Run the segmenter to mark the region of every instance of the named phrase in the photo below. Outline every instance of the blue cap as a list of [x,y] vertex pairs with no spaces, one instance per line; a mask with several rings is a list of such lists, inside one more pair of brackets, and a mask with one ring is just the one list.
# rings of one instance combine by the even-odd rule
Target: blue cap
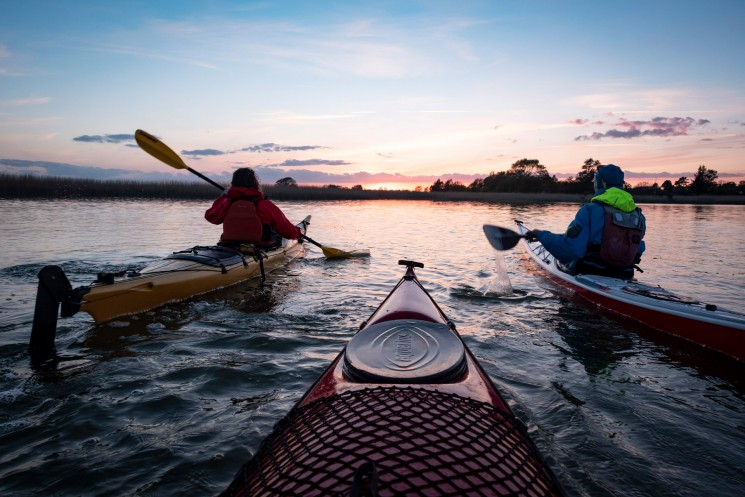
[[623,188],[624,182],[624,173],[619,167],[613,164],[607,164],[609,165],[600,166],[595,175],[594,181],[596,190],[604,190],[612,187]]

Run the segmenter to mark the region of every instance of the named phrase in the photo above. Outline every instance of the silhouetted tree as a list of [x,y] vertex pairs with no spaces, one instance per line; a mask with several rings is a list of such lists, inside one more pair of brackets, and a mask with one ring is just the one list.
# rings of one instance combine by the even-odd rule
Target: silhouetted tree
[[725,195],[738,195],[741,190],[735,182],[723,182],[717,186],[713,193]]
[[674,191],[674,187],[673,183],[669,180],[665,180],[662,185],[662,190],[664,194],[671,197]]
[[717,179],[718,175],[717,171],[711,169],[707,169],[705,165],[700,165],[689,188],[690,192],[695,195],[706,193],[713,189],[716,185],[715,180]]
[[484,191],[484,180],[481,178],[476,178],[468,187],[468,189],[472,191],[479,192]]
[[432,192],[440,192],[444,191],[444,183],[441,179],[437,179],[428,189]]
[[297,187],[297,183],[293,178],[289,177],[285,177],[276,181],[276,185],[280,186]]
[[548,177],[549,175],[544,165],[540,164],[539,160],[524,158],[511,165],[511,172],[519,176]]
[[688,185],[690,181],[687,177],[680,177],[679,179],[675,181],[674,185],[676,194],[677,193],[685,193],[688,187]]
[[594,181],[594,176],[597,170],[598,166],[601,165],[600,161],[589,158],[584,163],[581,168],[580,172],[576,176],[576,181],[585,184],[592,185]]
[[593,190],[594,178],[597,168],[600,164],[600,161],[590,158],[585,161],[575,179],[582,191],[592,192]]

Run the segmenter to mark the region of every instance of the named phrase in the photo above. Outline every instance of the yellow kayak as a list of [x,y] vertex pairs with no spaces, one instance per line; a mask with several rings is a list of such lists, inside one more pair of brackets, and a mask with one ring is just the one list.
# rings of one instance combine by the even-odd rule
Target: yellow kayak
[[[118,317],[144,312],[167,304],[230,286],[246,280],[261,276],[303,254],[303,246],[298,241],[285,239],[279,248],[265,251],[251,251],[250,246],[239,249],[221,246],[198,246],[172,254],[137,271],[129,271],[118,273],[100,273],[97,280],[91,284],[73,289],[61,268],[57,266],[47,266],[41,270],[30,347],[33,363],[35,355],[41,354],[40,358],[43,362],[56,357],[54,350],[54,340],[58,310],[62,317],[69,317],[79,312],[86,312],[92,316],[96,324],[104,323]],[[310,220],[308,215],[298,226],[304,233]]]

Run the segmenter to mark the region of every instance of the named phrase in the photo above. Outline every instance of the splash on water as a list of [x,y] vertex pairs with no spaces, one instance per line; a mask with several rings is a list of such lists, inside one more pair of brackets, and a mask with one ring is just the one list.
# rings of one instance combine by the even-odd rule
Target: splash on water
[[500,252],[495,252],[494,257],[495,274],[493,278],[484,285],[483,291],[484,295],[489,295],[508,296],[514,293],[507,271],[503,254]]
[[491,292],[482,288],[475,288],[464,284],[450,290],[451,295],[458,298],[485,300],[512,301],[521,301],[533,298],[544,298],[544,294],[538,294],[519,289],[513,289],[512,293],[506,294]]
[[483,270],[479,272],[479,277],[487,280],[477,288],[466,284],[462,284],[450,291],[453,296],[474,299],[518,300],[530,296],[528,292],[517,290],[513,288],[506,268],[504,258],[502,254],[497,251],[494,258],[494,267],[493,272],[489,270]]

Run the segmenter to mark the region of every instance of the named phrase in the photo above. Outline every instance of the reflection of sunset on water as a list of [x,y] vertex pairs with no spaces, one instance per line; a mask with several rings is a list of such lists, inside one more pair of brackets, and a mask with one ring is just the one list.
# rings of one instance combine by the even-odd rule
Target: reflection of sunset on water
[[[268,274],[266,284],[251,281],[97,326],[84,312],[58,321],[56,345],[60,355],[79,356],[84,368],[51,382],[30,373],[27,352],[40,267],[59,264],[75,286],[91,283],[100,271],[112,272],[140,266],[185,248],[216,243],[222,229],[203,220],[211,200],[0,200],[0,235],[6,255],[0,271],[0,360],[8,373],[0,376],[5,397],[0,409],[7,430],[1,434],[7,476],[0,481],[0,494],[39,494],[39,474],[46,474],[44,491],[67,495],[131,495],[142,489],[157,495],[217,495],[232,480],[238,467],[347,343],[401,275],[400,258],[424,263],[417,276],[458,330],[482,366],[528,424],[569,487],[570,495],[638,494],[663,496],[671,488],[689,488],[694,495],[737,495],[744,478],[732,469],[745,458],[741,419],[731,413],[744,412],[742,371],[701,349],[622,322],[566,297],[526,263],[522,248],[496,253],[483,234],[483,223],[512,227],[516,217],[535,229],[565,230],[581,201],[549,204],[407,200],[276,201],[292,222],[312,214],[308,235],[324,245],[345,250],[370,249],[370,257],[329,261],[319,247],[305,243],[305,257]],[[647,248],[638,279],[706,302],[743,311],[745,252],[731,248],[745,245],[745,231],[740,229],[744,205],[641,204],[648,221]],[[696,460],[684,451],[670,451],[681,440],[696,447]],[[699,472],[702,459],[718,462]],[[207,476],[193,479],[195,466]],[[665,460],[665,466],[638,462]],[[498,284],[510,282],[512,295]],[[585,454],[577,467],[577,453]]]

